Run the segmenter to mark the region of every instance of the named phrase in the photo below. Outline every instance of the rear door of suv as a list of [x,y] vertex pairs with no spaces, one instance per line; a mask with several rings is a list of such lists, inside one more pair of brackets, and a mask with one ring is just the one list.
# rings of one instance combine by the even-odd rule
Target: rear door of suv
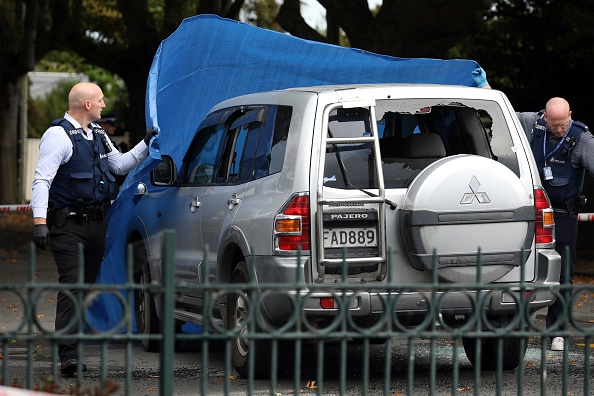
[[[412,98],[399,98],[399,88],[380,89],[376,94],[364,88],[351,95],[366,105],[355,108],[352,103],[345,103],[348,107],[324,114],[329,120],[328,140],[338,135],[332,128],[332,118],[344,114],[341,130],[350,131],[359,128],[359,138],[372,134],[369,127],[360,127],[367,122],[360,118],[349,127],[348,113],[362,115],[367,113],[368,123],[376,122],[380,145],[381,160],[370,143],[327,144],[319,202],[378,195],[385,199],[385,239],[380,241],[391,251],[393,279],[405,281],[429,281],[431,268],[429,260],[435,247],[438,254],[440,279],[447,282],[462,282],[476,279],[476,255],[480,247],[483,254],[483,280],[489,282],[498,280],[512,272],[518,275],[521,260],[532,264],[527,270],[528,282],[534,275],[532,248],[534,236],[534,209],[531,199],[533,192],[531,175],[521,171],[529,168],[517,155],[518,147],[507,127],[502,107],[495,100],[461,99],[457,96],[438,98],[432,90],[426,89],[427,98],[416,96]],[[334,238],[354,264],[349,266],[351,281],[369,279],[378,275],[376,267],[363,264],[366,256],[370,263],[377,262],[378,251],[372,251],[363,238],[354,245],[340,244],[340,238]],[[321,204],[322,216],[318,216],[318,222],[323,224],[319,233],[335,232],[325,218],[330,214],[355,217],[370,211],[380,213],[372,204]],[[333,282],[336,278],[326,265],[322,265],[325,275],[318,278]],[[363,236],[371,225],[348,222]],[[378,179],[383,174],[385,197],[381,193]],[[324,244],[320,256],[326,258],[331,253]],[[374,103],[375,118],[369,116],[370,106],[364,102]],[[381,164],[382,172],[378,172],[377,163]]]

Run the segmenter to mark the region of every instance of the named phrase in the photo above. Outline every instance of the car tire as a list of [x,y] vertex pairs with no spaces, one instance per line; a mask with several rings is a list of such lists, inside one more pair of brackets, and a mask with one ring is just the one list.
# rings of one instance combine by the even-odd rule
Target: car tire
[[154,299],[147,287],[151,284],[151,278],[147,253],[142,242],[138,242],[134,244],[134,256],[135,282],[143,287],[134,291],[134,301],[136,325],[138,333],[143,335],[141,342],[143,349],[148,352],[159,352],[161,343],[159,339],[151,339],[150,336],[160,333],[160,321],[157,314]]
[[[257,340],[249,339],[250,333],[253,333],[256,324],[247,322],[249,316],[248,311],[248,302],[245,297],[248,294],[245,287],[249,282],[250,277],[248,268],[245,261],[241,261],[235,268],[232,273],[231,283],[240,285],[238,288],[242,293],[230,293],[227,309],[227,329],[240,329],[238,336],[232,342],[232,358],[235,368],[242,378],[248,378],[250,374],[249,362],[250,360],[250,353],[255,352],[253,372],[254,379],[265,379],[270,378],[271,373],[272,353],[272,340]],[[250,342],[255,344],[251,350]],[[281,360],[279,357],[279,364]]]
[[[527,347],[527,342],[522,342],[522,339],[517,337],[504,337],[502,340],[502,354],[498,355],[498,338],[483,338],[479,340],[481,347],[481,352],[479,357],[481,370],[488,371],[497,370],[498,363],[501,359],[502,370],[507,371],[516,369],[523,360]],[[468,359],[474,367],[477,365],[476,354],[477,345],[476,338],[462,338],[464,349]]]

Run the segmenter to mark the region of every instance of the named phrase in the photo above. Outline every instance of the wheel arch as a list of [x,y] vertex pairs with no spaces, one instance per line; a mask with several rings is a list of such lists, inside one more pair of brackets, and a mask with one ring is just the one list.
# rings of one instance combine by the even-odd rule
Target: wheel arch
[[145,224],[142,218],[137,215],[133,215],[130,219],[128,225],[126,236],[126,244],[125,251],[127,251],[127,247],[129,243],[138,241],[139,239],[143,241],[148,256],[152,256],[152,248],[151,243],[148,237],[148,232]]
[[234,270],[238,263],[245,260],[247,262],[252,253],[247,241],[247,239],[241,229],[236,226],[231,226],[224,235],[225,237],[220,245],[218,255],[218,283],[230,283],[233,270]]
[[[147,252],[148,255],[148,250],[146,246],[146,244],[141,234],[138,230],[133,230],[127,234],[126,241],[124,250],[124,254],[126,261],[128,257],[128,253],[129,245],[131,244],[133,245],[133,249],[137,249],[138,244],[142,243],[142,245]],[[134,274],[139,269],[135,268],[134,268]]]

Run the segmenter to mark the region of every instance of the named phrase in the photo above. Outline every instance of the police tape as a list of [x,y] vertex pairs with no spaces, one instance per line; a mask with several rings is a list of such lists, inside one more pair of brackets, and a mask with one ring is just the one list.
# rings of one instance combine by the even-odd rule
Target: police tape
[[594,213],[579,213],[578,216],[578,221],[594,221]]
[[0,205],[0,212],[4,212],[23,211],[31,211],[31,207],[28,205]]

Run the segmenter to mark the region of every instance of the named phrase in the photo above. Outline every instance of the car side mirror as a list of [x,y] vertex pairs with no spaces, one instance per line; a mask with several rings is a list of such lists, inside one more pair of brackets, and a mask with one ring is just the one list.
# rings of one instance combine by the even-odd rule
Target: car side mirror
[[168,156],[163,155],[160,163],[151,171],[150,175],[151,183],[156,186],[172,186],[176,184],[177,180],[177,170],[172,158]]

